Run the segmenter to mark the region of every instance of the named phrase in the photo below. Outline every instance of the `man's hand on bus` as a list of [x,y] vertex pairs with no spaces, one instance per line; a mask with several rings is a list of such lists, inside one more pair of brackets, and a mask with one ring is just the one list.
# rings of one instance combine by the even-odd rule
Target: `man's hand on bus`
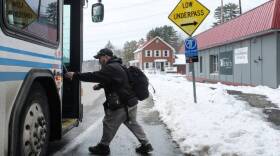
[[67,72],[66,74],[65,72],[65,77],[71,79],[72,80],[74,73],[75,72]]

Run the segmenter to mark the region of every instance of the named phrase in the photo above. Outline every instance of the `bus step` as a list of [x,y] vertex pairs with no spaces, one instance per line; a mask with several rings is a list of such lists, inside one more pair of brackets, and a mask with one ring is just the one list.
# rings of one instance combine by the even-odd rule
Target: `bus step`
[[66,133],[73,128],[78,126],[79,124],[79,123],[78,119],[72,118],[65,118],[67,119],[62,119],[62,133],[65,134]]

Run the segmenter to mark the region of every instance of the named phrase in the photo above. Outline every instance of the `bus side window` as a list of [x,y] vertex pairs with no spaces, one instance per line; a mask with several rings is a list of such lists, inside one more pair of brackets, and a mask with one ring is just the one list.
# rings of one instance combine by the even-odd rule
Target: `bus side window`
[[58,8],[57,3],[58,5],[58,0],[6,0],[5,6],[5,10],[6,22],[8,26],[17,30],[34,36],[34,35],[45,40],[52,42],[58,42]]

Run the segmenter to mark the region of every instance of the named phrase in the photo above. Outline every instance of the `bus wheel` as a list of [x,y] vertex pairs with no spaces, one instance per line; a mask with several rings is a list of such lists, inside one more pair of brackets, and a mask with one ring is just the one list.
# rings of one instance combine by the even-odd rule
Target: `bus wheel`
[[37,83],[32,86],[31,91],[28,96],[28,98],[21,115],[21,121],[20,125],[21,125],[19,133],[20,139],[19,145],[23,155],[28,156],[32,155],[37,156],[42,156],[46,155],[49,140],[50,126],[49,112],[47,98],[44,88],[38,83]]

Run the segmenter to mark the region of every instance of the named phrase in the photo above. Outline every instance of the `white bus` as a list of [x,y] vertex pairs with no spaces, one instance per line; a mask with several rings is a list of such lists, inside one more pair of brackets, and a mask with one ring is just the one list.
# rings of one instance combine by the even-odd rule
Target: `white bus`
[[[68,131],[79,124],[82,119],[83,109],[81,102],[80,91],[80,82],[76,81],[71,82],[63,78],[63,73],[68,70],[75,71],[81,71],[83,48],[83,8],[86,1],[82,0],[0,0],[0,63],[0,156],[41,156],[46,155],[47,148],[50,141],[59,140]],[[101,22],[103,19],[103,6],[100,2],[92,6],[93,12],[99,14],[92,18],[93,22]],[[68,17],[68,21],[63,19]]]

